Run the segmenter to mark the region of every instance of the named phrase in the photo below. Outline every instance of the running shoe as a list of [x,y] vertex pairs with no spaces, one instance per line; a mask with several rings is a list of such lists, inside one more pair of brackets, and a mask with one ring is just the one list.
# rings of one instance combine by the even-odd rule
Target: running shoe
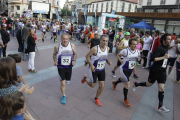
[[55,39],[56,42],[59,40]]
[[134,93],[137,86],[136,85],[135,86],[136,82],[133,82],[132,91],[133,89]]
[[139,77],[135,74],[133,75],[134,79],[137,79]]
[[176,83],[179,81],[175,80],[170,81]]
[[128,100],[127,98],[125,101],[124,99],[124,102],[125,106],[129,107],[130,105],[129,101]]
[[140,65],[137,61],[137,65],[140,66],[141,64]]
[[116,90],[116,86],[118,85],[115,85],[115,81],[113,79],[112,83],[113,85],[113,89]]
[[179,83],[180,83],[180,79],[179,81],[176,82]]
[[157,111],[161,112],[165,112],[166,113],[170,111],[169,109],[165,108],[165,106],[163,106],[157,109],[159,110]]
[[66,104],[66,96],[62,96],[61,100],[61,104]]
[[114,71],[112,69],[112,77],[115,78],[116,76]]
[[144,69],[146,67],[142,66],[140,67]]
[[53,37],[51,37],[50,39],[51,41]]
[[100,103],[99,99],[95,99],[95,103],[99,106],[102,106],[101,101]]
[[86,81],[87,76],[86,73],[83,77],[83,80],[82,78],[81,82],[83,85]]

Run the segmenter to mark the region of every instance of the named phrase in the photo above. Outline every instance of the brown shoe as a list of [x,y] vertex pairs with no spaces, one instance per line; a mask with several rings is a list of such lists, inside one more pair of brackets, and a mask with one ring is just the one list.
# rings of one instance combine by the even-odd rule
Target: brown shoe
[[30,71],[33,73],[37,73],[37,71],[35,70]]
[[33,70],[29,69],[28,72],[31,72]]

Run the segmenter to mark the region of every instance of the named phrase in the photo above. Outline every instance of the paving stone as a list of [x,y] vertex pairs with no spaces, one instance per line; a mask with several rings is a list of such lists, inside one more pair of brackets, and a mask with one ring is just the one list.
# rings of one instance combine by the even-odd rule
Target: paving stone
[[107,120],[109,118],[97,112],[93,111],[83,120]]

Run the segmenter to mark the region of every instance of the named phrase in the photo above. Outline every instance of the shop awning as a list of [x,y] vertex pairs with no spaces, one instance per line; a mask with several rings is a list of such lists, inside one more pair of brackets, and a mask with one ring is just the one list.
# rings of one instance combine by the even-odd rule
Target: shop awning
[[147,29],[153,30],[157,29],[153,27],[146,23],[145,21],[142,21],[136,24],[130,25],[131,28],[138,28]]

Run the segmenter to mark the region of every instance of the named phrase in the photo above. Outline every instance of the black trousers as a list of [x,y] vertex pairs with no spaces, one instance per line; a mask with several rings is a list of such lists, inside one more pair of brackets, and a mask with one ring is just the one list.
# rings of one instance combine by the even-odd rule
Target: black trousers
[[143,50],[143,58],[144,62],[143,66],[146,67],[147,61],[148,52],[150,51],[147,50]]
[[113,47],[113,42],[112,44],[113,40],[109,39],[108,46],[110,49],[109,48],[109,53],[112,53]]
[[6,50],[7,46],[6,45],[3,49],[3,57],[6,57]]

